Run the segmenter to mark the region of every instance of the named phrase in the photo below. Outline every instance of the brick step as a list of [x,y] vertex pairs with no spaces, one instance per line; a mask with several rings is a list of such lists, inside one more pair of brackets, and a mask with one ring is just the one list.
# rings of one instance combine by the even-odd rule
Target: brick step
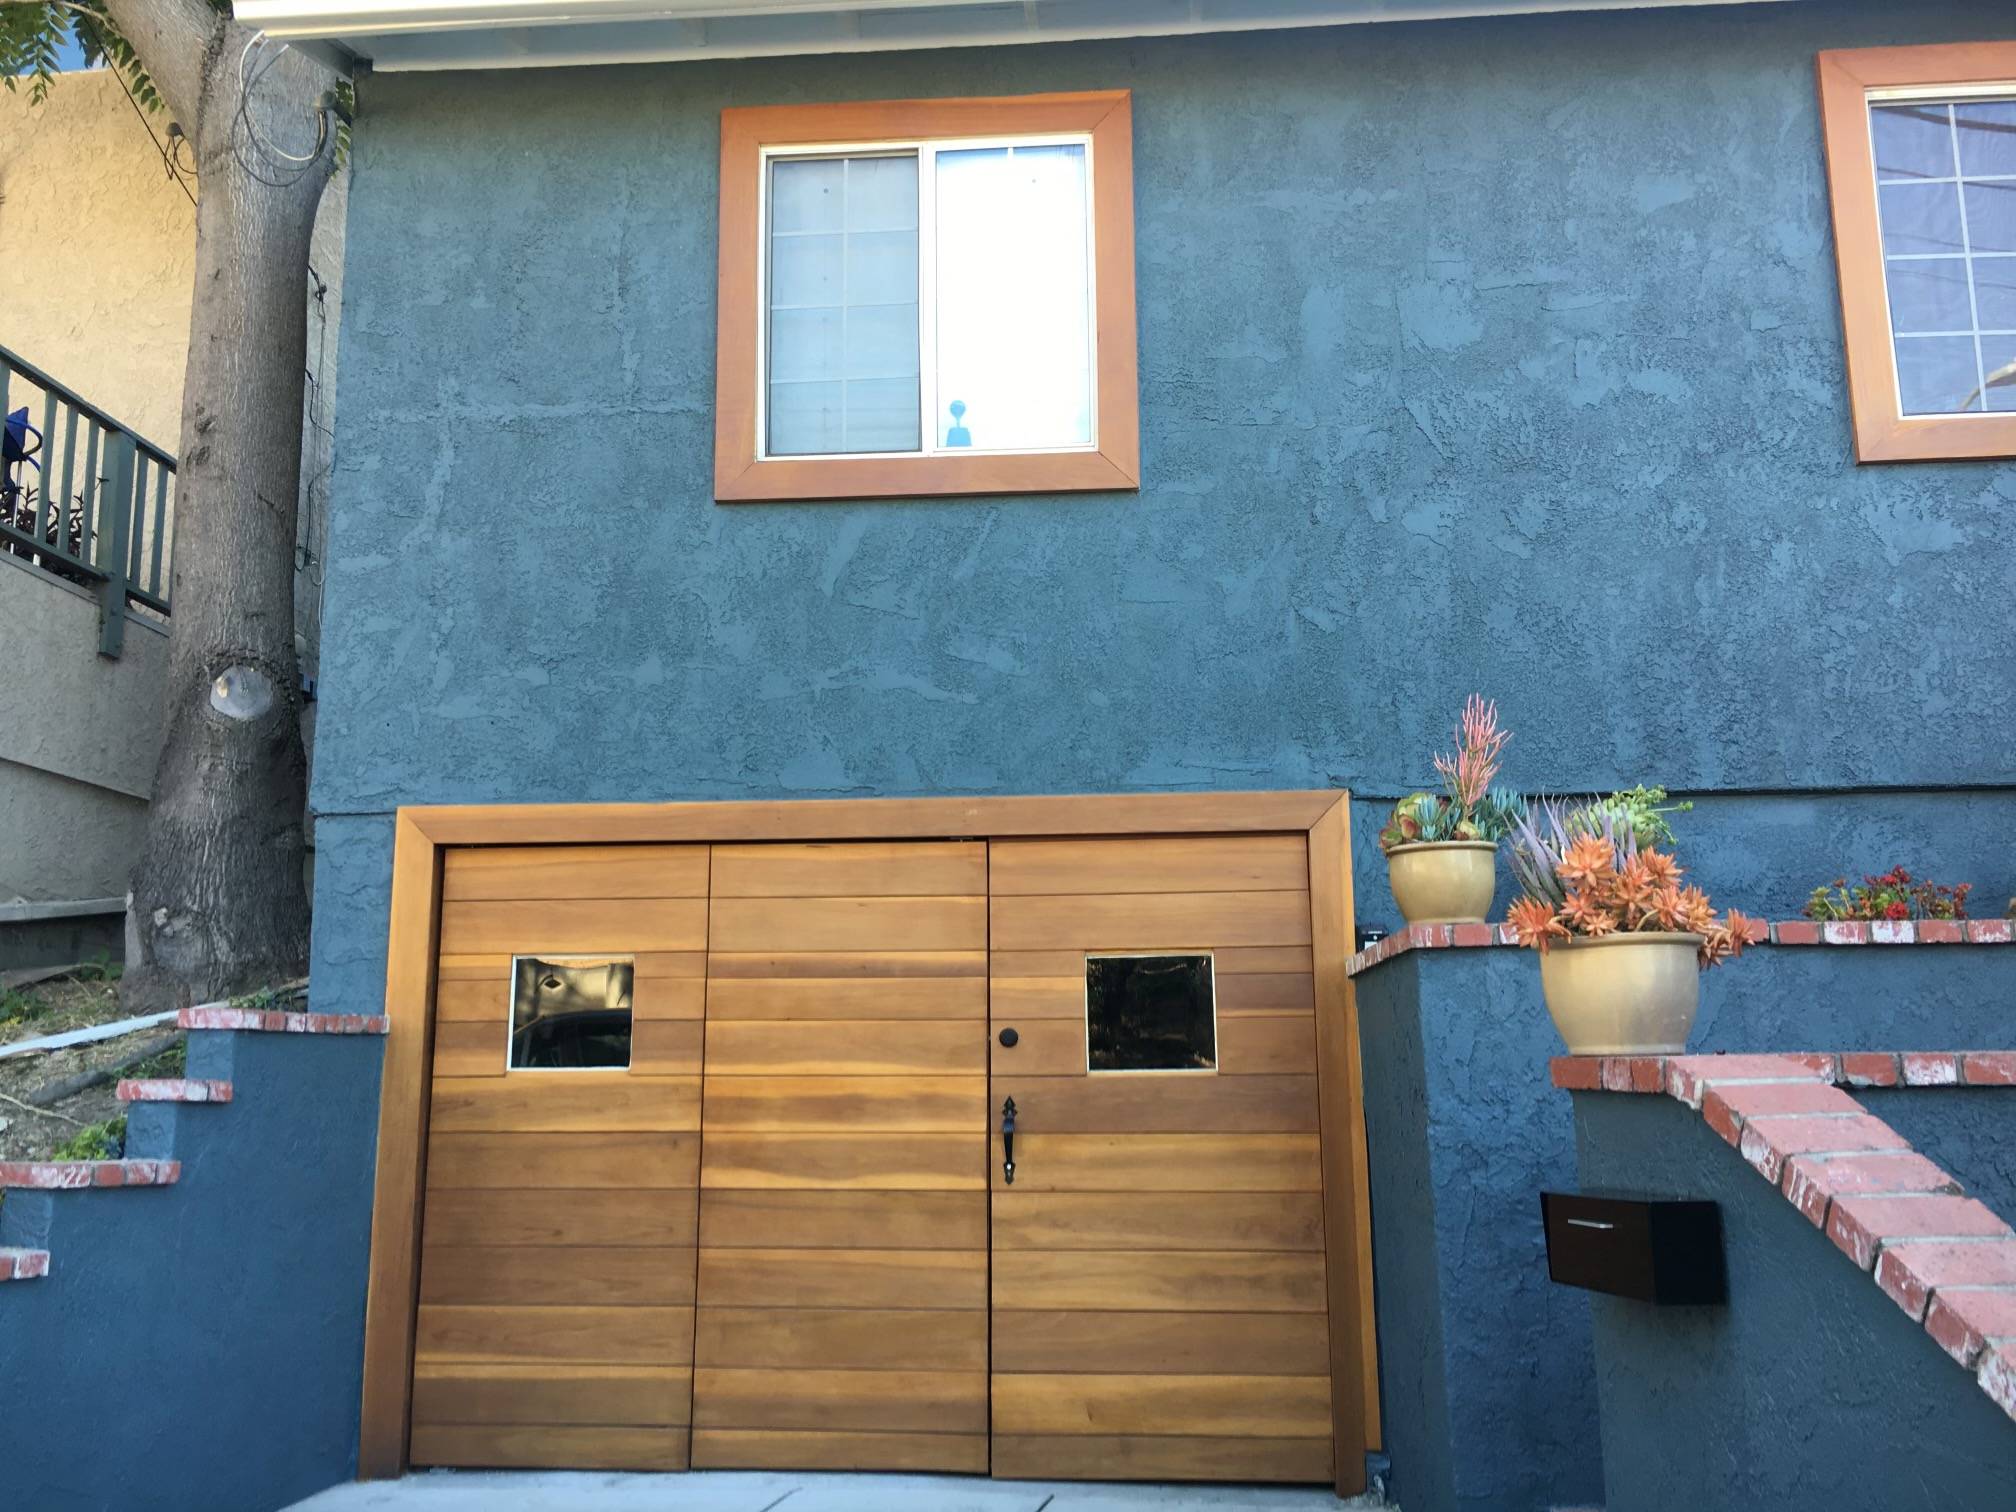
[[218,1006],[200,1006],[181,1010],[177,1022],[182,1029],[299,1033],[304,1034],[386,1034],[389,1029],[389,1019],[383,1015],[335,1014]]
[[180,1164],[179,1160],[149,1160],[0,1162],[0,1189],[59,1190],[170,1185],[179,1180]]
[[35,1279],[46,1276],[49,1270],[50,1256],[48,1251],[37,1249],[0,1247],[0,1282]]
[[116,1098],[122,1102],[155,1102],[200,1104],[227,1103],[233,1099],[233,1086],[229,1080],[183,1078],[123,1079],[116,1086]]

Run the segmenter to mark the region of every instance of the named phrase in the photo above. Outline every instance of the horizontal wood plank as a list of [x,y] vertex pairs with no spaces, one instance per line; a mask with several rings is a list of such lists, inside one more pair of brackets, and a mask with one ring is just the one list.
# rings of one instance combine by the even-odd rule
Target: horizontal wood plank
[[918,1190],[973,1190],[985,1187],[988,1141],[977,1135],[925,1134],[795,1134],[719,1132],[706,1136],[700,1183],[705,1187]]
[[715,898],[980,895],[987,891],[987,846],[982,842],[891,842],[730,845],[715,848],[712,892]]
[[501,1029],[509,1023],[512,1003],[512,987],[509,965],[508,960],[495,970],[464,977],[442,978],[437,981],[435,1014],[437,1037],[442,1024],[481,1021]]
[[1159,947],[1166,942],[1187,942],[1189,950],[1205,950],[1220,946],[1305,946],[1311,938],[1310,904],[1306,891],[1267,892],[1076,895],[994,897],[991,901],[991,941],[1000,950],[1061,949],[1133,953]]
[[983,1434],[864,1432],[829,1432],[699,1429],[693,1436],[694,1469],[774,1469],[828,1471],[880,1471],[985,1474],[988,1468],[988,1437]]
[[447,849],[443,858],[442,897],[446,901],[509,900],[706,898],[708,891],[708,850],[706,846],[613,845],[605,846],[472,847]]
[[988,1377],[985,1371],[754,1369],[697,1368],[694,1374],[693,1421],[700,1428],[986,1433],[988,1426]]
[[997,1071],[993,1097],[1013,1096],[1018,1105],[1018,1129],[1025,1133],[1148,1132],[1318,1132],[1316,1077],[1204,1075],[1189,1073],[1154,1074],[1033,1076]]
[[506,1016],[500,1013],[489,1019],[437,1020],[434,1026],[433,1075],[437,1085],[445,1078],[505,1077],[510,1030]]
[[988,1013],[988,987],[984,977],[831,978],[799,977],[795,978],[716,978],[708,984],[707,1017],[719,1020],[836,1020],[983,1019]]
[[505,953],[514,955],[609,954],[698,950],[706,948],[708,903],[705,898],[633,899],[589,899],[444,902],[441,907],[440,938],[442,953]]
[[991,846],[988,889],[995,896],[1111,893],[1205,893],[1306,890],[1308,883],[1307,840],[1305,834],[1006,841]]
[[708,1306],[809,1308],[852,1307],[899,1309],[986,1309],[987,1301],[988,1256],[985,1250],[865,1249],[828,1249],[789,1248],[765,1250],[703,1248],[699,1257],[699,1288]]
[[800,1075],[914,1076],[952,1073],[981,1074],[986,1069],[987,1025],[980,1020],[961,1021],[815,1021],[811,1022],[715,1021],[707,1024],[705,1069],[708,1077]]
[[[1248,974],[1310,974],[1313,969],[1313,950],[1308,946],[1220,946],[1212,947],[1216,972],[1221,975]],[[1014,949],[995,948],[990,955],[991,972],[997,977],[1082,977],[1085,949]],[[1130,949],[1150,953],[1178,953],[1199,948],[1193,939],[1146,940]]]
[[1012,1265],[1008,1252],[1027,1250],[1050,1252],[1082,1250],[1190,1250],[1321,1253],[1323,1247],[1322,1204],[1319,1192],[1215,1193],[1193,1200],[1176,1201],[1164,1194],[1129,1192],[1038,1192],[1018,1187],[992,1194],[992,1241],[999,1265]]
[[993,1431],[1003,1434],[1077,1434],[1106,1433],[1234,1438],[1247,1437],[1327,1438],[1330,1431],[1329,1384],[1326,1376],[1215,1374],[1182,1375],[996,1373],[992,1382]]
[[415,1425],[558,1425],[683,1427],[689,1423],[691,1403],[691,1369],[602,1365],[447,1363],[423,1363],[414,1370],[412,1411]]
[[993,1276],[993,1305],[998,1309],[1129,1311],[1268,1312],[1322,1313],[1325,1305],[1323,1256],[1319,1253],[1129,1250],[1119,1251],[1026,1251],[1003,1257]]
[[688,1467],[688,1429],[559,1425],[435,1425],[416,1423],[412,1431],[410,1457],[413,1466],[448,1466],[462,1468],[538,1469],[551,1468],[622,1471],[678,1471]]
[[1314,1013],[1314,980],[1311,972],[1242,973],[1220,969],[1216,972],[1215,985],[1218,1011],[1222,1015],[1230,1013],[1300,1011]]
[[1291,1076],[1312,1077],[1316,1069],[1315,1023],[1313,1013],[1245,1014],[1220,1018],[1218,1022],[1219,1071],[1225,1077]]
[[441,1188],[608,1188],[628,1189],[693,1187],[697,1182],[700,1140],[698,1133],[622,1132],[547,1134],[450,1133],[430,1135],[427,1180],[430,1191]]
[[[1023,1191],[1320,1192],[1319,1136],[1303,1134],[1051,1134],[1017,1138],[1017,1187]],[[1002,1185],[998,1167],[989,1165],[995,1187]]]
[[696,1076],[634,1076],[624,1071],[519,1072],[504,1077],[435,1077],[429,1127],[439,1132],[569,1132],[697,1130],[700,1126],[701,1080]]
[[705,1112],[706,1128],[758,1131],[930,1131],[983,1133],[987,1130],[988,1084],[986,1076],[720,1076],[708,1079]]
[[1057,1436],[995,1434],[992,1440],[991,1470],[995,1478],[1145,1481],[1208,1481],[1250,1483],[1329,1483],[1332,1478],[1332,1449],[1330,1437],[1292,1438],[1087,1435]]
[[982,896],[952,897],[891,896],[770,899],[716,898],[708,926],[711,950],[727,952],[812,952],[904,950],[949,951],[985,949],[988,936],[986,901]]
[[517,1245],[545,1247],[631,1245],[657,1247],[693,1246],[698,1239],[698,1192],[694,1188],[642,1190],[622,1188],[582,1190],[430,1189],[426,1202],[424,1236],[427,1242],[449,1245]]
[[909,979],[914,978],[986,978],[989,960],[985,948],[953,950],[909,950],[898,946],[885,949],[712,951],[707,958],[709,981],[750,979],[835,978]]
[[504,1363],[558,1362],[628,1364],[668,1367],[691,1365],[695,1309],[689,1306],[479,1306],[424,1304],[418,1310],[415,1364],[478,1361]]
[[467,1305],[506,1305],[679,1306],[694,1302],[695,1252],[693,1248],[607,1247],[576,1245],[560,1253],[540,1247],[426,1243],[422,1256],[420,1297],[422,1302]]
[[988,1243],[987,1197],[980,1192],[908,1191],[731,1190],[709,1189],[700,1195],[701,1229],[709,1248],[908,1248],[986,1250]]
[[1043,976],[994,976],[989,983],[990,1011],[994,1022],[1020,1025],[1031,1020],[1064,1020],[1083,1025],[1087,1011],[1087,990],[1083,959],[1079,957],[1074,974]]
[[1324,1375],[1329,1367],[1325,1317],[1310,1313],[1116,1312],[1006,1310],[994,1314],[992,1326],[992,1368],[1006,1372],[1188,1374]]
[[631,1076],[696,1076],[701,1075],[705,1027],[698,1018],[689,1020],[669,1019],[640,1019],[632,1021]]
[[700,1365],[800,1369],[840,1368],[869,1369],[985,1370],[988,1358],[988,1314],[980,1310],[731,1308],[710,1304],[699,1309],[694,1355]]

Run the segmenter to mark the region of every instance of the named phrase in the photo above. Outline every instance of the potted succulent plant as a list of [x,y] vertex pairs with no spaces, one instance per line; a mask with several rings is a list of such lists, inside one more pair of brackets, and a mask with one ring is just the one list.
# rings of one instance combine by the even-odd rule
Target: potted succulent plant
[[1547,1008],[1571,1055],[1671,1054],[1683,1051],[1698,1008],[1700,972],[1740,953],[1752,924],[1733,909],[1719,919],[1705,891],[1687,884],[1672,852],[1658,847],[1673,840],[1659,807],[1663,791],[1643,788],[1579,806],[1545,801],[1515,824],[1511,846],[1512,869],[1524,893],[1507,914],[1521,944],[1538,950]]
[[1443,793],[1416,792],[1399,801],[1378,838],[1389,863],[1389,886],[1408,924],[1485,922],[1495,892],[1497,844],[1525,812],[1524,801],[1514,794],[1491,790],[1509,734],[1498,726],[1496,706],[1473,693],[1465,704],[1455,735],[1457,750],[1453,756],[1435,755],[1434,765],[1443,782]]

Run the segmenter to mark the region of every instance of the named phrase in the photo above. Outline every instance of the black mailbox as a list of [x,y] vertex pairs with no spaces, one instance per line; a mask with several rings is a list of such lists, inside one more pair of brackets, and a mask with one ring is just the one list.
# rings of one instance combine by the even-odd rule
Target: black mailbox
[[1624,1194],[1542,1192],[1542,1204],[1550,1277],[1557,1283],[1660,1304],[1689,1305],[1725,1303],[1727,1290],[1719,1209],[1714,1201],[1656,1198]]

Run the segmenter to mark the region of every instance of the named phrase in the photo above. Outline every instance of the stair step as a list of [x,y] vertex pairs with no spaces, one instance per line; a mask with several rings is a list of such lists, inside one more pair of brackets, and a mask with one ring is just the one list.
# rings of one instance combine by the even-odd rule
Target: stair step
[[179,1180],[180,1164],[179,1160],[109,1160],[83,1161],[0,1162],[0,1189],[60,1190],[167,1185]]
[[120,1102],[160,1102],[201,1104],[230,1102],[233,1097],[233,1085],[227,1080],[182,1078],[157,1078],[153,1079],[123,1079],[117,1084],[116,1097]]
[[0,1282],[34,1279],[47,1276],[51,1256],[47,1250],[23,1248],[0,1247]]

